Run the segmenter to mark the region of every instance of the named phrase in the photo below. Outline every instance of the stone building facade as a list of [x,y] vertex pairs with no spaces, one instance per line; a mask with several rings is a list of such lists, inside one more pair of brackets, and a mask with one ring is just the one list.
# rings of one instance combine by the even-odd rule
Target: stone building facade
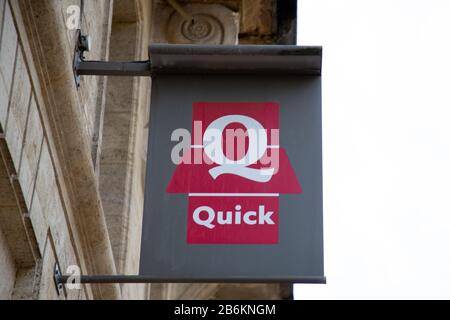
[[[77,27],[92,38],[92,49],[85,55],[88,60],[134,61],[148,59],[147,46],[153,42],[215,44],[293,43],[295,36],[295,1],[248,0],[0,0],[0,299],[226,299],[253,298],[272,299],[289,298],[291,288],[281,285],[167,284],[83,285],[80,290],[64,290],[58,293],[53,278],[55,263],[64,271],[71,266],[78,266],[85,275],[138,274],[139,263],[150,92],[150,78],[82,77],[80,87],[76,87],[72,67]],[[197,25],[186,23],[192,16],[196,17]]]

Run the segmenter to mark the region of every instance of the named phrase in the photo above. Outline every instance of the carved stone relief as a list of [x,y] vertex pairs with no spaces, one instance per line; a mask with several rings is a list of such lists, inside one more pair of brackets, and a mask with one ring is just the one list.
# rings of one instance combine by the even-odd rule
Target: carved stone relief
[[157,5],[159,10],[155,10],[155,15],[153,21],[152,42],[163,43],[192,44],[223,44],[234,45],[238,43],[239,29],[239,13],[233,11],[225,6],[218,4],[199,4],[195,3],[183,4],[184,11],[189,14],[189,17],[181,14],[176,10],[167,4],[159,3]]

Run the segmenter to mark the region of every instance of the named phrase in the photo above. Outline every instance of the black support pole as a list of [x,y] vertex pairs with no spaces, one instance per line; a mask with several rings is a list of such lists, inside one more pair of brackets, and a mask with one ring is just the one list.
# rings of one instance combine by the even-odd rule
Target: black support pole
[[134,62],[114,62],[92,61],[87,61],[79,60],[76,66],[76,73],[78,76],[85,75],[112,76],[151,76],[151,65],[150,61]]
[[[195,279],[189,278],[185,278],[173,279],[175,278],[166,279],[158,277],[133,275],[103,275],[93,276],[81,275],[79,278],[79,283],[86,284],[109,284],[113,283],[120,284],[129,284],[152,283],[223,283],[225,279],[209,278]],[[326,282],[325,277],[319,277],[311,276],[297,279],[299,283],[308,283],[312,284],[317,283],[322,284]],[[233,281],[237,283],[269,283],[267,279],[252,279],[247,278]],[[76,276],[65,275],[61,275],[58,280],[59,283],[67,284],[72,279],[76,280]],[[292,279],[287,280],[279,279],[275,279],[270,283],[292,283]]]

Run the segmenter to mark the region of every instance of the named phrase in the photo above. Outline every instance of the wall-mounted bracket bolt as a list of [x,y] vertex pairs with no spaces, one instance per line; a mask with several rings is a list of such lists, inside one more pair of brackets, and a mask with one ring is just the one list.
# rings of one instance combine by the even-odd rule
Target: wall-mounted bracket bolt
[[88,35],[82,35],[81,30],[78,29],[76,32],[76,44],[74,53],[73,68],[75,82],[78,89],[80,86],[80,76],[78,72],[79,67],[80,65],[84,60],[85,59],[84,54],[85,52],[89,52],[91,49],[91,37]]
[[89,52],[91,49],[91,41],[90,36],[82,35],[80,30],[77,30],[75,52],[74,50],[73,69],[74,77],[77,88],[80,88],[80,76],[89,76],[93,75],[100,76],[140,76],[151,77],[151,64],[150,60],[142,61],[118,62],[108,61],[86,61],[84,55],[85,52]]
[[62,274],[58,263],[55,263],[54,268],[54,280],[55,286],[59,296],[63,296],[65,293],[64,285],[63,280]]
[[81,33],[80,33],[78,41],[78,49],[82,52],[88,51],[87,52],[91,51],[91,37],[88,35],[81,35]]

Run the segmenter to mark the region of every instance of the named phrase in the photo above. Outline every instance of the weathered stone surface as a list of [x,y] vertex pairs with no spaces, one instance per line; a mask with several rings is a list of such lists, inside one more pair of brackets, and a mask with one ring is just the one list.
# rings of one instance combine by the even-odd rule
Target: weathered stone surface
[[45,141],[42,147],[41,156],[38,169],[36,181],[36,195],[38,196],[42,210],[47,221],[49,220],[51,213],[51,203],[54,197],[59,196],[54,194],[56,188],[56,184],[54,172],[49,152],[47,143]]
[[35,98],[33,96],[30,105],[29,114],[28,118],[27,131],[24,148],[25,155],[29,160],[31,166],[36,168],[43,140],[43,130],[38,109]]
[[50,235],[47,240],[47,244],[43,255],[42,262],[41,284],[39,290],[38,298],[41,300],[62,300],[66,297],[63,295],[59,296],[55,287],[53,278],[54,266],[56,262],[56,255],[51,244],[53,240]]
[[101,159],[102,163],[102,166],[108,165],[123,164],[127,163],[129,158],[128,149],[128,144],[126,138],[122,139],[117,139],[114,141],[110,140],[106,140],[103,144],[102,149],[102,155]]
[[[9,104],[10,91],[12,82],[17,44],[17,34],[13,24],[11,12],[9,6],[5,6],[5,0],[1,0],[0,3],[0,31],[3,28],[2,42],[0,44],[0,125],[4,131],[6,126],[6,121]],[[3,20],[3,10],[6,18]]]
[[[73,1],[50,1],[44,2],[10,2],[12,10],[7,17],[9,30],[0,44],[0,103],[0,119],[2,127],[6,129],[6,145],[4,140],[0,141],[5,147],[0,151],[8,153],[8,172],[3,168],[4,162],[0,161],[1,182],[0,193],[0,225],[5,230],[5,237],[20,268],[18,274],[22,281],[16,282],[16,298],[26,298],[30,277],[24,257],[35,257],[27,252],[30,246],[38,246],[41,254],[45,253],[50,256],[44,249],[54,247],[57,253],[57,260],[65,267],[69,264],[94,265],[94,260],[77,261],[73,246],[78,246],[82,257],[88,256],[98,260],[108,256],[107,247],[98,241],[82,243],[75,241],[67,226],[72,223],[71,228],[76,229],[80,225],[68,220],[62,205],[60,192],[56,184],[55,159],[55,150],[50,151],[49,140],[54,147],[54,133],[48,131],[48,123],[61,120],[48,116],[49,106],[41,102],[53,100],[44,100],[42,96],[48,93],[47,89],[39,91],[49,75],[58,89],[65,85],[61,78],[67,77],[67,83],[74,85],[70,70],[73,46],[73,39],[68,36],[63,44],[53,41],[52,36],[63,38],[66,33],[64,25],[65,5],[73,4]],[[91,29],[94,37],[102,32],[107,36],[109,31],[109,10],[113,1],[96,1],[87,3],[87,7],[95,7],[85,17],[90,25],[83,30]],[[86,87],[83,92],[85,111],[85,117],[71,117],[69,124],[82,118],[81,126],[87,127],[88,136],[92,131],[94,124],[90,105],[101,104],[102,92],[96,92],[98,86],[94,85]],[[67,57],[65,63],[56,63],[54,59],[50,59],[50,68],[41,69],[45,75],[42,82],[38,81],[36,70],[32,63],[41,63],[40,53],[49,53],[54,52],[57,57]],[[56,258],[54,253],[52,259],[47,259],[45,269],[49,276],[44,279],[43,292],[48,285],[48,293],[42,294],[43,298],[54,298],[53,273],[53,262]],[[46,120],[46,151],[39,169],[39,197],[36,193],[33,200],[34,181],[38,168],[40,149],[44,136],[40,115]],[[29,114],[28,110],[31,87],[28,75],[32,68],[34,74],[33,87],[40,96],[40,112],[33,98]],[[109,42],[97,37],[93,47],[103,50],[103,54],[98,55],[96,59],[105,59]],[[95,223],[88,223],[88,228],[81,232],[97,239],[102,237],[101,228],[95,228]],[[70,90],[57,90],[54,101],[61,99],[63,104],[68,100],[66,96],[76,96],[78,92]],[[97,297],[117,297],[116,286],[105,286],[112,289],[101,290]],[[115,263],[103,263],[100,267],[96,268],[99,273],[113,273],[104,270],[112,270]],[[26,38],[35,32],[40,35],[45,34],[45,41],[35,40],[29,44]],[[18,32],[22,41],[19,48],[29,52],[23,55],[21,51],[15,68]],[[30,46],[47,44],[52,43],[49,50],[39,47],[32,57]],[[25,26],[21,17],[22,13],[29,16],[24,19],[32,25],[30,33],[26,32]],[[92,297],[92,291],[70,295],[74,297]],[[39,26],[33,19],[37,18],[44,25],[43,32],[36,31]],[[10,184],[11,173],[18,172],[18,180]],[[47,29],[59,23],[62,27],[52,32]],[[51,14],[47,11],[32,10],[40,7],[51,8]],[[25,215],[24,207],[31,207],[30,218]],[[80,158],[79,149],[74,149],[75,160]],[[97,220],[100,215],[92,214],[90,220]],[[14,86],[10,99],[9,95],[13,78]],[[68,129],[68,136],[73,137],[75,132]],[[83,170],[84,176],[91,174],[90,170]],[[95,191],[96,185],[92,183],[89,187]],[[91,255],[93,247],[99,254]],[[30,260],[30,265],[36,265],[36,260]],[[86,159],[90,160],[89,147],[88,150]],[[102,238],[108,240],[108,235],[104,233]],[[84,207],[76,201],[76,207]],[[11,124],[8,131],[7,118]],[[92,199],[92,192],[86,191]],[[25,68],[25,60],[30,64]],[[89,228],[93,228],[94,232],[88,232]],[[56,136],[60,135],[62,131],[57,131]],[[57,15],[57,19],[48,19]],[[15,277],[9,277],[13,283]],[[47,234],[50,240],[46,243]],[[99,202],[94,200],[96,207]],[[76,189],[77,195],[81,193]]]
[[112,140],[124,138],[128,138],[131,134],[130,129],[130,121],[131,123],[130,114],[131,109],[127,112],[108,112],[108,114],[105,118],[104,127],[104,136],[108,137],[108,140]]
[[[53,166],[48,149],[47,143],[44,143],[42,149],[36,182],[36,192],[35,197],[39,201],[39,205],[42,211],[45,222],[36,222],[43,224],[44,229],[48,225],[50,228],[54,245],[61,267],[67,268],[70,264],[76,264],[74,251],[70,242],[69,232],[61,201],[59,192],[56,183]],[[40,217],[36,216],[34,221]],[[42,243],[42,239],[38,240]],[[34,215],[32,211],[31,216]]]
[[[132,141],[137,100],[136,91],[138,83],[137,79],[129,78],[120,79],[112,77],[108,83],[106,95],[106,105],[105,109],[99,180],[103,206],[110,239],[118,272],[127,273],[125,269],[131,261],[125,261],[128,242],[128,233],[137,232],[138,226],[130,226],[128,223],[131,178],[132,169],[131,165],[133,156],[132,151]],[[113,21],[111,36],[111,42],[115,44],[111,46],[110,57],[115,60],[130,60],[138,54],[136,50],[138,26],[136,13],[133,18],[133,5],[129,2],[122,2],[119,6],[114,8]],[[128,17],[126,23],[123,22],[124,17],[122,12],[123,6],[127,6]],[[133,270],[130,274],[136,274]]]
[[45,242],[47,238],[48,228],[48,221],[45,219],[38,196],[35,194],[32,201],[31,205],[30,214],[31,223],[32,223],[36,239],[41,256],[44,254]]
[[36,261],[36,257],[33,244],[29,241],[30,237],[29,230],[24,220],[22,206],[23,200],[20,193],[20,188],[14,174],[14,168],[13,159],[10,154],[5,140],[0,140],[0,226],[17,269],[31,267]]
[[243,33],[255,35],[269,35],[273,32],[272,28],[273,2],[272,0],[242,0],[242,8],[241,31]]
[[14,62],[16,54],[18,39],[17,32],[15,28],[13,19],[10,7],[7,1],[5,7],[3,28],[2,37],[0,48],[0,73],[3,78],[4,82],[6,86],[6,91],[9,92],[10,90],[13,76],[14,66]]
[[187,44],[224,44],[233,45],[238,43],[239,27],[239,14],[235,12],[223,5],[215,3],[184,3],[182,6],[184,11],[191,16],[185,17],[165,2],[157,2],[152,19],[152,42]]
[[[137,29],[138,27],[136,21],[134,22],[123,23],[119,22],[116,23],[114,17],[114,24],[112,25],[111,36],[112,45],[110,49],[110,55],[112,59],[122,60],[126,60],[133,59],[136,55],[136,44],[137,40],[136,35]],[[123,78],[117,82],[114,78],[112,84],[114,86],[120,83],[125,87],[117,87],[122,89],[122,93],[129,97],[132,93],[127,90],[133,83],[133,78],[125,79]],[[133,103],[132,100],[125,100],[129,109]],[[115,112],[114,105],[110,106],[114,109],[109,109]],[[115,16],[117,12],[117,7],[114,12]]]
[[17,53],[15,71],[9,112],[15,116],[18,125],[21,131],[25,132],[27,118],[30,100],[31,90],[31,85],[29,77],[23,55],[22,50],[19,49]]
[[113,251],[114,256],[117,266],[121,263],[123,258],[122,255],[123,241],[122,237],[124,236],[124,225],[123,221],[124,217],[122,213],[115,215],[108,213],[106,217],[106,221],[108,226],[108,230],[111,238],[111,244]]
[[23,144],[23,133],[19,126],[18,122],[15,116],[11,112],[8,118],[7,123],[6,140],[8,147],[10,153],[12,158],[15,172],[19,172],[20,160]]
[[0,280],[0,300],[6,300],[10,299],[14,287],[15,279],[16,269],[13,258],[10,251],[7,241],[0,227]]
[[20,187],[24,197],[26,209],[25,211],[29,213],[31,206],[31,201],[34,189],[35,172],[33,176],[33,174],[30,167],[29,162],[27,158],[23,158],[20,163],[20,167],[18,176]]
[[280,299],[280,285],[278,284],[221,284],[218,289],[215,295],[215,298],[221,300],[233,299],[244,300],[269,300]]
[[16,205],[17,203],[13,192],[11,192],[12,188],[9,178],[5,177],[1,177],[3,178],[0,178],[0,207],[12,207]]
[[[89,34],[92,38],[92,49],[85,53],[87,60],[109,60],[108,58],[110,23],[110,11],[112,11],[113,0],[107,0],[103,1],[84,1],[84,11],[81,28],[85,34]],[[104,103],[102,95],[106,81],[106,77],[81,77],[82,84],[79,90],[80,98],[80,102],[83,112],[83,123],[87,131],[87,138],[93,143],[95,143],[95,135],[98,135],[98,128],[100,125],[100,116]],[[71,53],[75,40],[76,29],[69,30],[64,27],[58,32],[65,31],[64,43],[58,43],[66,48],[65,52]],[[72,0],[59,0],[53,2],[52,6],[59,7],[63,13],[56,23],[65,22],[64,20],[67,16],[66,9],[70,6],[78,3]]]
[[104,119],[103,138],[102,152],[101,159],[102,169],[104,165],[126,163],[129,159],[129,137],[131,133],[131,113],[130,112],[107,112]]
[[199,299],[204,300],[209,299],[213,297],[218,288],[218,284],[168,284],[165,291],[167,291],[163,295],[163,299],[176,300],[197,300]]
[[35,262],[31,247],[29,243],[24,224],[22,218],[21,213],[17,207],[0,207],[0,224],[2,227],[3,232],[6,238],[17,267],[31,267]]
[[30,210],[31,204],[31,199],[33,195],[36,176],[41,149],[43,142],[43,130],[39,115],[39,113],[34,96],[32,98],[29,111],[26,135],[24,141],[22,160],[22,167],[19,171],[19,178],[22,187],[26,205]]
[[5,83],[2,76],[0,74],[0,131],[4,131],[6,122],[7,112],[8,112],[9,100],[10,94],[9,96],[9,91],[7,91]]
[[64,213],[61,202],[59,197],[53,197],[52,201],[50,205],[49,220],[49,224],[50,230],[54,240],[55,251],[57,255],[61,268],[65,270],[71,265],[79,265],[74,252],[70,237],[70,232],[66,223]]
[[14,164],[16,171],[19,172],[23,144],[23,140],[26,129],[28,111],[30,102],[31,86],[28,74],[26,68],[22,52],[19,49],[16,61],[15,73],[12,90],[8,116],[5,131],[6,129],[6,138]]
[[137,4],[139,4],[135,1],[131,3],[130,2],[129,0],[115,0],[114,3],[115,21],[118,22],[136,22],[137,12]]
[[16,280],[12,297],[13,300],[32,300],[38,298],[38,286],[40,278],[39,270],[40,268],[40,263],[35,264],[37,265],[27,268],[23,268],[17,271]]
[[5,4],[6,0],[0,0],[0,36],[2,31],[3,25],[3,15],[5,7]]
[[[94,116],[87,115],[88,110],[95,113],[102,100],[101,93],[97,91],[98,85],[93,84],[99,77],[84,77],[79,92],[75,87],[71,68],[73,56],[74,33],[67,31],[65,17],[66,6],[74,3],[70,1],[51,0],[43,1],[20,2],[21,13],[26,15],[25,24],[26,36],[33,38],[30,49],[33,61],[40,66],[36,70],[36,80],[43,88],[42,103],[38,100],[38,105],[43,111],[45,123],[47,148],[53,162],[59,189],[64,201],[63,210],[65,219],[65,226],[70,225],[70,231],[58,240],[56,235],[54,241],[58,241],[62,244],[70,241],[72,246],[76,248],[83,272],[91,274],[116,274],[115,266],[99,193],[97,178],[92,161],[92,135],[95,131],[92,126]],[[92,35],[94,46],[86,58],[106,60],[109,41],[110,19],[112,0],[103,1],[85,1],[85,12],[82,29]],[[118,285],[93,285],[87,287],[89,297],[106,298],[120,298],[120,293]],[[52,202],[38,190],[45,184],[44,173],[51,170],[42,170],[40,163],[36,184],[36,188],[45,217],[52,219],[46,209],[58,202]],[[50,224],[51,233],[57,233]],[[67,255],[73,254],[67,250]],[[68,256],[65,261],[71,261]]]
[[187,19],[177,12],[172,13],[167,23],[167,38],[169,43],[188,44],[213,44],[217,45],[224,44],[233,45],[238,43],[239,25],[239,15],[226,7],[221,5],[213,4],[187,4],[182,8],[191,15],[190,19]]
[[[132,104],[133,98],[132,92],[134,84],[132,79],[122,79],[118,77],[114,77],[109,79],[108,84],[109,89],[107,93],[107,112],[130,112]],[[119,59],[115,57],[111,59]]]
[[[9,100],[9,93],[7,90],[5,81],[4,81],[0,70],[0,131],[3,130],[5,124],[6,116]],[[3,27],[3,23],[5,4],[5,0],[0,0],[0,41],[1,39],[2,31]],[[1,41],[0,43],[0,57],[1,55]]]

